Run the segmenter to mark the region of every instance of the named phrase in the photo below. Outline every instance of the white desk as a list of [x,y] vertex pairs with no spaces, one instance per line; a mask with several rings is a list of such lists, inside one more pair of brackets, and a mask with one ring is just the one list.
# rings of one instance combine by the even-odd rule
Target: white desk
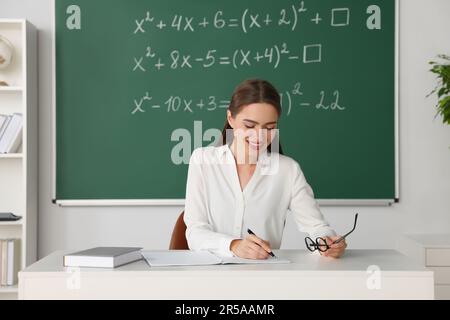
[[[343,258],[336,260],[322,257],[305,251],[287,250],[273,251],[281,257],[291,260],[291,264],[261,265],[227,265],[151,268],[143,260],[114,269],[81,268],[72,273],[62,266],[64,252],[58,251],[35,263],[19,273],[19,299],[430,299],[434,299],[433,272],[424,268],[409,258],[393,250],[348,250]],[[372,274],[366,270],[373,265],[378,266],[381,271]]]

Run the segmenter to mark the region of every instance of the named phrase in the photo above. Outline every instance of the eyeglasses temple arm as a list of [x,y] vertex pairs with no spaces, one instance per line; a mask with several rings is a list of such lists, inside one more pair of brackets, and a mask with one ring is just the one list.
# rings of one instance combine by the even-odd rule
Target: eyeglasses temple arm
[[333,242],[333,244],[336,244],[342,241],[343,240],[350,234],[355,230],[357,222],[358,214],[358,212],[355,216],[354,224],[353,228],[349,232],[342,236],[338,239]]

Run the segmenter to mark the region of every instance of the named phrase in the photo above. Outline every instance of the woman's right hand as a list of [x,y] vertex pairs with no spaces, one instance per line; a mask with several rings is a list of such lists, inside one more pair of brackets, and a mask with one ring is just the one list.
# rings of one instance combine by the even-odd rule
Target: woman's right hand
[[267,259],[271,250],[269,242],[261,239],[254,235],[249,235],[244,239],[236,239],[231,242],[230,246],[230,250],[237,256],[241,258],[252,259]]

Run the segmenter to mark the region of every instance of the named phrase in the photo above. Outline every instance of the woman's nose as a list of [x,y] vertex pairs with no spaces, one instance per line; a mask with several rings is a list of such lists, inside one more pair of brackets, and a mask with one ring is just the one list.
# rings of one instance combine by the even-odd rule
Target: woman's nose
[[259,141],[265,141],[265,140],[267,136],[267,129],[263,128],[261,128],[257,130],[257,136]]

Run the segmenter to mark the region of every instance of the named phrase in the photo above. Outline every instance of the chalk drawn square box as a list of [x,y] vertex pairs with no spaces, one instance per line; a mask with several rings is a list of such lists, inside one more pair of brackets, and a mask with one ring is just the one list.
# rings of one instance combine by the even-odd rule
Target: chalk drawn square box
[[350,12],[349,8],[334,8],[336,9],[332,9],[332,14],[331,25],[335,27],[337,27],[348,26],[350,22]]
[[303,51],[303,62],[306,63],[320,63],[322,59],[322,45],[320,44],[313,44],[311,45],[305,45]]

